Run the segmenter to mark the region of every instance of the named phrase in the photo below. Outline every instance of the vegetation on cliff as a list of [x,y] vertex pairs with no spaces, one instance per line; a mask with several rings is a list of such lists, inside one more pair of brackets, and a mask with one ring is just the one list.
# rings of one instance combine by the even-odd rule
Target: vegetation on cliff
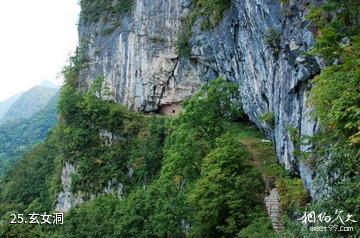
[[[166,134],[166,140],[161,140],[152,146],[147,146],[152,140],[145,135],[155,138],[140,125],[146,125],[146,118],[120,110],[121,114],[114,113],[122,107],[94,97],[100,93],[92,89],[79,101],[92,107],[80,107],[78,116],[71,116],[72,123],[87,138],[93,138],[89,145],[69,147],[71,162],[76,164],[78,169],[74,182],[76,191],[100,192],[109,180],[122,182],[124,200],[115,200],[111,197],[97,198],[110,202],[102,205],[114,209],[114,213],[108,211],[111,215],[103,224],[114,224],[104,233],[111,237],[166,237],[170,236],[183,237],[189,233],[193,238],[216,234],[221,235],[235,235],[243,228],[250,224],[253,216],[264,216],[261,196],[263,189],[261,176],[251,164],[249,154],[246,149],[226,127],[231,120],[241,115],[241,105],[236,100],[237,88],[221,79],[213,81],[191,99],[184,104],[185,112],[177,118],[167,120],[166,132],[162,128],[164,118],[155,119],[158,123],[148,126],[157,128],[152,132]],[[65,224],[63,234],[67,237],[83,235],[86,230],[91,229],[88,224],[81,225],[81,218],[91,219],[102,216],[104,210],[96,208],[98,203],[96,198],[94,202],[70,213]],[[99,131],[90,131],[103,128],[120,139],[109,147],[102,146],[98,135]],[[95,123],[88,127],[79,128],[82,113],[87,117],[86,123]],[[113,121],[105,115],[115,115],[117,122],[112,128],[107,122]],[[137,178],[128,175],[130,167],[133,171],[133,175],[141,175]],[[74,230],[70,224],[77,224],[82,228]],[[107,110],[107,103],[117,109]],[[60,107],[60,113],[71,109]],[[77,141],[67,138],[67,144]],[[144,148],[144,153],[138,150],[139,146]],[[96,107],[97,103],[102,104],[101,109]],[[106,160],[103,165],[99,160]],[[249,183],[246,189],[242,186]],[[89,96],[95,101],[90,102]],[[112,221],[117,217],[117,222]],[[73,104],[71,110],[75,109]],[[98,85],[95,80],[94,85]],[[131,116],[131,121],[127,121]]]
[[[315,109],[313,116],[320,121],[320,129],[317,135],[309,140],[315,145],[314,151],[306,155],[312,161],[316,173],[315,184],[318,188],[316,195],[318,199],[308,205],[307,210],[315,210],[319,214],[324,211],[334,216],[335,210],[341,210],[343,215],[352,214],[359,220],[360,208],[360,169],[359,165],[360,153],[360,13],[360,2],[356,0],[339,1],[335,0],[329,0],[319,7],[312,7],[308,17],[317,30],[316,43],[310,53],[324,59],[326,66],[313,81],[313,87],[310,93],[310,103]],[[345,224],[354,228],[352,232],[340,231],[336,232],[332,231],[322,232],[318,237],[336,237],[348,235],[359,236],[360,232],[359,223],[349,223]],[[310,232],[302,227],[298,229],[293,227],[288,230],[288,235],[309,236]],[[308,138],[302,138],[303,143],[309,143]],[[324,225],[320,221],[319,225]]]
[[216,26],[221,20],[225,11],[231,7],[231,0],[190,0],[191,4],[190,11],[187,17],[183,20],[182,25],[182,30],[179,35],[175,43],[175,47],[178,55],[186,58],[190,56],[191,52],[191,48],[190,39],[192,35],[192,28],[196,20],[200,20],[200,26],[201,30],[208,30]]
[[80,0],[81,12],[81,18],[84,22],[89,23],[95,23],[101,20],[105,22],[110,18],[125,12],[131,10],[133,4],[133,0],[120,0],[116,1],[110,0]]
[[[244,141],[251,138],[260,141],[259,133],[247,125],[242,128],[232,121],[243,115],[237,89],[234,85],[220,78],[212,81],[191,99],[184,103],[185,112],[174,118],[168,118],[156,116],[145,116],[127,111],[119,105],[107,100],[107,92],[104,80],[100,77],[94,81],[89,91],[85,92],[78,91],[72,86],[75,74],[68,74],[75,66],[67,68],[67,83],[62,89],[59,105],[60,121],[45,143],[39,146],[26,156],[9,172],[0,186],[3,221],[9,218],[10,213],[51,211],[54,207],[56,193],[60,191],[59,182],[62,165],[66,162],[74,164],[77,170],[72,180],[73,191],[81,191],[85,199],[92,194],[99,194],[92,201],[70,211],[65,218],[64,225],[55,229],[47,227],[41,228],[24,224],[13,226],[2,225],[2,234],[10,235],[19,234],[25,231],[38,235],[50,235],[54,237],[76,237],[98,234],[104,237],[186,237],[204,237],[213,235],[231,237],[236,235],[243,229],[243,236],[248,238],[253,226],[261,226],[259,233],[272,233],[270,223],[267,219],[262,200],[264,191],[262,178],[258,168],[253,163],[253,155]],[[122,191],[101,195],[110,180],[114,186],[121,184]]]
[[[310,103],[315,109],[314,116],[320,121],[320,131],[314,138],[301,138],[289,127],[293,142],[299,147],[303,143],[314,143],[314,151],[304,155],[315,159],[316,185],[323,191],[318,191],[319,200],[308,203],[308,196],[300,179],[286,172],[276,161],[272,145],[263,144],[261,135],[252,125],[244,121],[238,87],[221,78],[212,80],[190,99],[183,103],[184,111],[174,118],[131,112],[110,100],[111,95],[104,78],[100,76],[93,80],[87,92],[79,90],[77,84],[80,71],[86,67],[87,61],[78,52],[64,72],[66,82],[62,89],[58,109],[60,120],[43,144],[38,145],[8,172],[0,185],[0,235],[7,237],[103,237],[306,237],[315,235],[299,222],[294,220],[302,215],[304,211],[330,212],[336,209],[355,215],[360,214],[359,146],[360,142],[360,94],[359,90],[360,66],[359,4],[354,0],[343,1],[329,0],[326,4],[312,9],[308,16],[319,32],[316,44],[311,53],[325,59],[326,66],[313,81],[313,88],[310,93]],[[81,194],[85,202],[73,208],[66,214],[63,226],[7,225],[11,213],[53,212],[57,193],[61,191],[60,174],[65,163],[74,164],[76,171],[71,178],[72,192]],[[282,232],[274,234],[264,208],[263,199],[265,190],[262,177],[273,177],[279,191],[286,229]],[[194,1],[193,6],[203,9],[196,14],[212,24],[217,23],[226,8],[230,6],[228,1]],[[90,1],[81,1],[86,21],[100,21],[101,11],[128,11],[127,5],[117,7],[104,0],[93,2],[108,7],[95,9]],[[315,234],[319,237],[339,237],[347,234],[332,231]],[[262,118],[270,127],[274,127],[274,115],[268,111]],[[353,223],[354,231],[350,234],[358,237],[360,231],[357,223]],[[201,23],[206,28],[209,24]],[[125,3],[117,0],[117,4]]]

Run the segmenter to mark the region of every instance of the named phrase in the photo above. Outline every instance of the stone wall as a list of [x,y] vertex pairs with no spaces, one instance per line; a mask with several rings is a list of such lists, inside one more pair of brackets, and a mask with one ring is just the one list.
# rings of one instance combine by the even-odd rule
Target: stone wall
[[172,116],[176,115],[180,112],[181,112],[183,108],[182,107],[180,102],[172,102],[174,103],[164,104],[159,106],[159,113],[165,115]]

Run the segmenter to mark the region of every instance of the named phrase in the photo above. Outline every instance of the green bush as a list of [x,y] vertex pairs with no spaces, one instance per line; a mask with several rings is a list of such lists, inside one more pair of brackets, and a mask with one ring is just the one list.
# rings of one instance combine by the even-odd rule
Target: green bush
[[175,46],[176,54],[180,56],[180,57],[189,58],[191,54],[191,46],[189,40],[190,42],[191,34],[191,30],[186,30],[179,34],[175,43]]
[[114,5],[112,0],[82,0],[80,1],[81,11],[80,18],[84,20],[87,23],[92,23],[97,22],[103,18],[106,19],[110,17],[110,18],[118,14],[124,13],[130,11],[132,7],[133,3],[133,0],[118,0],[116,4],[115,3]]
[[[143,117],[129,112],[121,106],[109,100],[111,94],[104,81],[104,77],[98,77],[92,83],[90,89],[84,94],[79,92],[67,85],[63,87],[59,105],[59,112],[63,119],[61,126],[62,130],[61,134],[65,160],[77,165],[77,173],[74,177],[72,185],[74,191],[91,192],[101,192],[107,185],[109,181],[115,181],[124,185],[124,193],[130,184],[137,181],[132,181],[127,175],[129,172],[129,164],[140,163],[144,164],[135,166],[139,171],[135,171],[136,176],[142,177],[142,181],[146,180],[150,182],[152,178],[156,176],[162,156],[161,151],[162,144],[164,139],[154,137],[153,121],[147,120]],[[112,138],[123,138],[110,140],[106,135],[103,139],[101,136],[104,132],[108,134],[110,133]],[[158,126],[158,130],[156,136],[160,136],[162,132]],[[147,151],[137,151],[147,145]],[[144,136],[144,132],[150,132]]]
[[271,220],[263,214],[263,216],[260,215],[251,221],[251,224],[245,228],[243,228],[240,232],[237,237],[242,238],[265,238],[263,237],[272,238],[277,237],[277,234],[273,231]]
[[278,56],[280,52],[281,47],[280,43],[281,37],[281,33],[276,30],[277,29],[271,28],[266,32],[265,36],[265,40],[264,38],[266,44],[271,48],[275,57],[279,57]]
[[286,212],[287,211],[293,211],[297,209],[303,208],[309,201],[309,195],[304,187],[302,180],[299,178],[277,178],[276,181],[276,188],[278,189],[280,196],[280,202],[282,210]]
[[273,129],[275,128],[275,117],[273,112],[267,112],[263,114],[262,114],[260,118],[260,120],[266,124]]
[[[332,187],[330,191],[323,198],[313,203],[319,209],[331,211],[335,208],[340,208],[351,213],[360,213],[360,208],[357,202],[359,198],[359,172],[360,136],[360,92],[359,88],[360,78],[359,70],[360,64],[360,25],[359,16],[360,6],[358,1],[351,0],[341,1],[329,0],[319,7],[313,7],[308,17],[318,29],[319,34],[316,39],[316,43],[310,53],[324,59],[327,65],[313,81],[313,85],[310,95],[310,103],[314,108],[314,115],[319,121],[321,126],[319,131],[312,141],[315,145],[317,175],[316,180],[320,185]],[[353,236],[360,235],[355,223]]]
[[192,4],[193,10],[197,15],[198,17],[202,17],[202,21],[201,25],[203,30],[210,29],[208,28],[214,27],[221,21],[224,11],[230,8],[231,6],[231,0],[192,0]]
[[104,195],[98,197],[92,201],[86,204],[81,205],[77,209],[73,209],[64,217],[65,223],[62,227],[60,227],[58,232],[60,236],[66,238],[75,237],[104,237],[108,238],[116,236],[115,231],[115,227],[117,224],[116,220],[115,212],[114,212],[119,205],[120,201],[117,197],[107,196],[109,195]]
[[226,134],[217,139],[217,146],[205,157],[202,165],[201,178],[195,182],[194,190],[189,193],[189,201],[193,218],[193,222],[190,231],[191,237],[233,237],[243,228],[249,225],[253,214],[261,211],[262,205],[262,193],[264,189],[261,175],[254,170],[249,162],[250,157],[248,151],[238,142],[236,137]]
[[191,0],[191,10],[188,16],[184,20],[182,26],[183,28],[181,32],[178,36],[175,45],[176,51],[179,56],[187,58],[191,55],[191,48],[190,39],[192,35],[192,27],[196,20],[196,19],[201,18],[201,30],[207,30],[212,28],[216,26],[222,19],[224,11],[231,7],[231,0]]

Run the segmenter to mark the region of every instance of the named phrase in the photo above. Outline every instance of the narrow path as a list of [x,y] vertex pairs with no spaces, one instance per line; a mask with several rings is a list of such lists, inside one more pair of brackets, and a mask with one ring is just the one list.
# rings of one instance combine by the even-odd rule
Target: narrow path
[[[280,196],[275,186],[274,188],[275,182],[274,184],[276,178],[270,177],[264,172],[266,171],[261,171],[265,184],[267,197],[265,195],[264,202],[267,209],[267,212],[271,220],[273,228],[276,232],[281,230],[285,227],[281,222],[281,217]],[[255,167],[261,168],[261,164],[264,162],[260,158],[269,156],[264,154],[259,151],[259,147],[260,147],[264,144],[258,140],[260,139],[254,140],[249,140],[241,142],[248,148],[253,158],[252,162]]]
[[281,212],[279,200],[279,194],[276,188],[271,188],[270,193],[267,197],[266,195],[264,200],[267,210],[268,214],[271,220],[273,228],[275,231],[279,231],[283,229],[283,225],[280,220],[281,218]]

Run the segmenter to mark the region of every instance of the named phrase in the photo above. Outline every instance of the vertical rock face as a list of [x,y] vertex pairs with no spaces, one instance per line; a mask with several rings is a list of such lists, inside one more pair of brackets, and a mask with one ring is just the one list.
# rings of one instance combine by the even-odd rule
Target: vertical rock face
[[79,195],[75,196],[71,191],[71,177],[75,172],[75,168],[72,164],[66,163],[62,171],[61,178],[61,182],[63,189],[57,196],[55,210],[61,212],[67,212],[73,207],[83,202],[81,196]]
[[[304,18],[308,5],[317,1],[295,0],[283,5],[277,0],[233,0],[231,8],[224,13],[223,20],[213,29],[206,31],[200,31],[200,21],[196,21],[192,29],[193,35],[190,40],[192,51],[189,59],[179,58],[174,47],[178,34],[182,31],[181,21],[189,12],[189,0],[136,0],[130,13],[112,19],[121,25],[110,32],[105,31],[111,23],[105,22],[86,24],[80,20],[80,38],[84,43],[85,54],[89,61],[89,67],[81,73],[80,88],[86,88],[96,76],[104,76],[108,85],[113,92],[113,101],[127,105],[130,109],[146,111],[158,111],[162,106],[178,102],[192,95],[202,83],[217,76],[222,76],[239,84],[245,111],[248,116],[274,143],[279,161],[289,170],[296,172],[302,177],[307,188],[313,191],[311,182],[313,173],[309,165],[299,160],[293,153],[294,149],[310,150],[310,147],[301,146],[293,140],[300,136],[311,135],[316,131],[317,123],[311,119],[307,102],[307,92],[310,86],[309,81],[320,69],[318,62],[314,58],[302,55],[312,46],[314,39],[308,28],[308,23]],[[261,119],[264,114],[270,115],[275,123],[266,123]]]
[[[57,194],[55,209],[56,211],[65,213],[69,211],[71,208],[81,204],[85,201],[90,199],[90,200],[96,197],[96,194],[83,194],[80,192],[74,194],[71,188],[72,178],[73,175],[76,174],[76,170],[75,166],[69,163],[65,163],[61,175],[61,186],[64,189]],[[115,181],[108,181],[108,185],[104,188],[103,193],[106,194],[111,194],[121,198],[123,194],[123,184],[119,183]]]
[[186,15],[188,7],[187,1],[177,0],[166,1],[162,0],[139,0],[135,2],[131,13],[122,15],[111,21],[116,21],[120,26],[110,33],[104,33],[109,26],[109,22],[88,25],[80,23],[80,38],[85,42],[86,56],[90,61],[90,68],[82,74],[82,87],[86,87],[90,81],[98,76],[104,76],[109,86],[114,93],[114,100],[127,106],[131,109],[147,111],[156,111],[160,105],[180,101],[192,95],[198,88],[200,84],[199,80],[201,76],[194,66],[180,60],[175,52],[174,45],[175,40],[181,27],[181,19]]
[[[240,86],[244,109],[250,120],[256,123],[274,142],[277,155],[280,163],[284,164],[285,168],[300,174],[307,188],[313,192],[311,181],[313,175],[309,165],[295,157],[294,150],[299,149],[308,150],[311,148],[301,147],[296,142],[300,136],[313,135],[316,129],[316,122],[312,120],[309,114],[310,110],[307,105],[307,92],[310,86],[309,81],[313,76],[319,72],[320,68],[317,62],[314,58],[303,56],[303,53],[311,47],[314,41],[312,34],[308,29],[308,24],[304,18],[308,1],[298,1],[282,7],[279,1],[263,1],[243,0],[234,2],[233,6],[218,27],[210,32],[200,32],[192,38],[193,48],[193,53],[200,63],[212,68],[220,75],[225,75],[227,79],[237,82]],[[263,114],[273,115],[274,125],[263,122],[261,118]],[[271,45],[268,41],[274,41],[273,37],[279,37],[277,45]],[[277,34],[269,34],[273,31]]]

